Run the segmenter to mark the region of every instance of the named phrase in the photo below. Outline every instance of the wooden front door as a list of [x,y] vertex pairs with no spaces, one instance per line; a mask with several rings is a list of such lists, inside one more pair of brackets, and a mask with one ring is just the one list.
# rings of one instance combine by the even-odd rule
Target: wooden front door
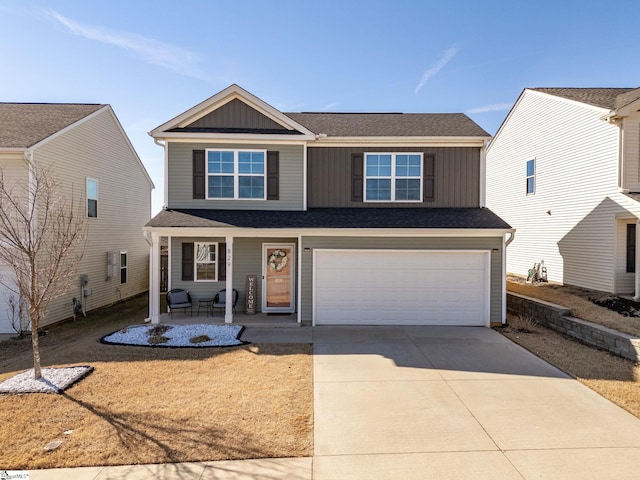
[[263,277],[262,300],[262,312],[287,313],[291,313],[295,311],[295,244],[263,244]]

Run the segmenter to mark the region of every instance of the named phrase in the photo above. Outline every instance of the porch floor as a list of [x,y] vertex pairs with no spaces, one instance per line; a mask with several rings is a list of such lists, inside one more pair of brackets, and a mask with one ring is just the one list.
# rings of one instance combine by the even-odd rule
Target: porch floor
[[[259,327],[299,327],[302,325],[297,322],[297,313],[287,314],[275,314],[257,313],[252,315],[241,312],[233,314],[233,325],[237,325]],[[195,308],[192,316],[183,310],[174,313],[172,318],[169,313],[164,313],[160,315],[160,323],[179,325],[198,324],[225,324],[224,319],[224,314],[217,312],[212,316],[201,312],[199,316]]]

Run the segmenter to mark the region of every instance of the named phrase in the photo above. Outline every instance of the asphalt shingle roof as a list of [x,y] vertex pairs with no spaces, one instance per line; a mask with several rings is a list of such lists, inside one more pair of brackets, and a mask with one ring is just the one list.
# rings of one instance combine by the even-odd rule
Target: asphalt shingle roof
[[612,110],[621,108],[640,98],[640,88],[532,88],[531,90],[537,91],[564,98]]
[[317,134],[325,134],[329,136],[344,136],[348,137],[357,136],[453,136],[484,136],[489,137],[490,135],[463,113],[284,113],[290,118]]
[[11,148],[28,148],[105,106],[101,104],[58,104],[36,103],[0,103],[0,147]]
[[304,211],[213,210],[209,209],[165,209],[146,224],[150,227],[186,227],[221,228],[228,227],[251,228],[428,228],[451,229],[510,229],[511,227],[493,212],[485,208],[317,208]]

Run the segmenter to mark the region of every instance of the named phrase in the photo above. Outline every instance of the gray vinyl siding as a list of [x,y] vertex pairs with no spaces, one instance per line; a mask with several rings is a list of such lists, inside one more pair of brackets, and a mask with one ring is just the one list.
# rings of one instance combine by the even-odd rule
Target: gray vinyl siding
[[[169,142],[168,179],[168,208],[232,209],[239,210],[303,210],[303,164],[304,150],[302,145],[280,145],[232,143],[226,144],[196,143]],[[193,150],[204,150],[208,148],[235,149],[261,149],[271,151],[279,151],[279,200],[219,200],[193,199],[192,154]]]
[[[149,290],[149,246],[143,236],[142,227],[149,221],[151,214],[151,184],[142,166],[131,149],[110,111],[105,110],[77,125],[35,149],[34,162],[50,167],[62,185],[64,194],[74,196],[74,200],[80,203],[81,212],[86,216],[86,177],[98,180],[98,218],[86,218],[88,236],[84,256],[77,274],[88,274],[91,294],[83,300],[86,312],[108,305]],[[69,317],[73,314],[72,297],[81,298],[79,279],[76,288],[52,301],[43,325],[50,324]],[[120,283],[119,257],[121,250],[128,253],[128,278],[125,284]],[[114,276],[107,277],[107,252],[117,252],[118,265]]]
[[[297,244],[297,238],[235,238],[233,244],[233,278],[232,285],[239,293],[237,312],[244,312],[246,299],[246,275],[256,275],[257,279],[256,304],[256,311],[261,311],[262,287],[262,247],[263,243],[276,244],[280,243]],[[211,298],[220,290],[226,288],[226,281],[208,282],[182,281],[182,242],[225,242],[225,237],[173,237],[171,241],[171,288],[182,288],[189,291],[197,309],[197,300],[203,298]],[[297,288],[293,294],[297,295]]]
[[[431,208],[436,207],[479,207],[480,171],[480,149],[475,147],[433,147],[427,148],[411,147],[309,147],[308,152],[308,208],[321,207],[398,207],[402,206]],[[353,202],[351,186],[351,154],[364,152],[418,152],[435,155],[435,197],[434,201],[418,203],[382,202]]]
[[283,126],[272,120],[254,109],[238,99],[234,99],[228,103],[188,125],[188,127],[207,128],[234,128],[257,129],[273,129],[286,130]]
[[[492,250],[490,264],[490,322],[502,323],[502,251],[503,239],[499,237],[457,238],[391,238],[369,237],[302,237],[302,275],[301,282],[302,312],[301,316],[302,322],[309,324],[312,320],[313,282],[313,248],[334,249],[377,249],[410,250]],[[380,285],[380,290],[384,291],[384,285]]]

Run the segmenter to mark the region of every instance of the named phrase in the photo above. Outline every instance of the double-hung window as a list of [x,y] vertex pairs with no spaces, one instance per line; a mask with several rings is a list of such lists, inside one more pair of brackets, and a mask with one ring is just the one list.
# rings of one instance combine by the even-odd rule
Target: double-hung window
[[197,242],[194,244],[195,252],[195,281],[217,281],[217,243],[211,243]]
[[266,200],[266,181],[266,150],[220,150],[208,149],[206,153],[207,185],[207,199],[249,199]]
[[126,251],[121,251],[120,254],[120,283],[123,284],[127,283],[128,275],[128,252]]
[[526,161],[526,191],[527,195],[535,193],[535,159]]
[[96,218],[98,215],[98,181],[93,179],[87,178],[86,183],[87,210],[87,216],[91,218]]
[[364,200],[371,202],[422,202],[423,190],[423,157],[422,153],[365,153],[365,170]]

